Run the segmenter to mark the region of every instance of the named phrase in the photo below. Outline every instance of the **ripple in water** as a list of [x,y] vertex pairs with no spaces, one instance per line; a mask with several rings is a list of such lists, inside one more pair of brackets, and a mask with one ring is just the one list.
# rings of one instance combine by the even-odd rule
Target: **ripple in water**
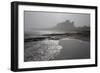
[[25,42],[24,46],[25,44],[24,48],[25,46],[24,55],[24,60],[25,62],[30,61],[44,61],[53,60],[56,56],[57,58],[57,54],[58,56],[62,48],[61,44],[60,46],[59,44],[59,40],[51,40],[45,39],[47,40],[40,41],[26,42]]

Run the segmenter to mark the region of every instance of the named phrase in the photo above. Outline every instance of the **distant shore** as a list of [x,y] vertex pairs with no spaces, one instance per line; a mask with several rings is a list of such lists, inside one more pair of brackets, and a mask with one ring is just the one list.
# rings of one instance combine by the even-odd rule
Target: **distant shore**
[[65,33],[61,34],[63,33],[59,34],[61,33],[57,34],[53,33],[55,34],[46,34],[35,37],[32,37],[26,38],[25,37],[24,42],[26,42],[39,41],[47,39],[54,40],[59,40],[65,38],[70,38],[71,37],[72,38],[81,40],[86,41],[90,41],[90,33],[88,32],[83,32],[79,33]]

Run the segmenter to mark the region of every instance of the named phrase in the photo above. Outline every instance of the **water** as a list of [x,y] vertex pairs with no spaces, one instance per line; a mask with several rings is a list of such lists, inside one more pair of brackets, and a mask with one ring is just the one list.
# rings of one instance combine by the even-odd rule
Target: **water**
[[27,61],[25,62],[30,61],[43,61],[52,60],[59,54],[61,49],[62,49],[62,46],[59,45],[59,40],[50,40],[46,39],[41,41],[40,41],[26,42],[24,46],[25,50],[24,48],[24,61]]
[[59,41],[61,42],[59,43],[63,48],[60,53],[55,59],[56,61],[56,59],[59,60],[68,59],[66,60],[71,59],[86,59],[90,58],[90,42],[88,41],[84,41],[76,39],[72,39],[66,38],[64,39]]
[[30,42],[25,43],[24,48],[25,46],[24,55],[24,61],[42,61],[57,60],[62,60],[77,59],[85,59],[90,58],[90,46],[89,41],[84,41],[76,39],[68,38],[63,38],[65,39],[54,40],[46,39],[41,41],[40,39],[40,41],[36,41]]

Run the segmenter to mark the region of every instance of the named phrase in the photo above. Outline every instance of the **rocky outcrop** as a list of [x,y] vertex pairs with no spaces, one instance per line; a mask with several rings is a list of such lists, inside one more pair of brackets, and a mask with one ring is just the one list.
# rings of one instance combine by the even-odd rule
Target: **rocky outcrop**
[[55,30],[69,31],[75,30],[74,24],[73,20],[72,22],[68,20],[65,20],[67,21],[57,24],[57,26],[55,28],[54,26]]

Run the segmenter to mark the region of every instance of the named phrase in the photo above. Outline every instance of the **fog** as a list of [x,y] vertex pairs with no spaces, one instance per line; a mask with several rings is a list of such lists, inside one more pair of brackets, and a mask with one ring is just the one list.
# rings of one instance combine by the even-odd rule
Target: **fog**
[[79,27],[85,26],[89,26],[90,24],[90,14],[86,14],[72,13],[63,13],[49,12],[43,12],[29,11],[24,11],[24,26],[25,24],[24,28],[25,26],[25,31],[28,31],[35,28],[51,28],[55,26],[59,23],[66,21],[64,20],[69,20],[74,22],[74,26]]

